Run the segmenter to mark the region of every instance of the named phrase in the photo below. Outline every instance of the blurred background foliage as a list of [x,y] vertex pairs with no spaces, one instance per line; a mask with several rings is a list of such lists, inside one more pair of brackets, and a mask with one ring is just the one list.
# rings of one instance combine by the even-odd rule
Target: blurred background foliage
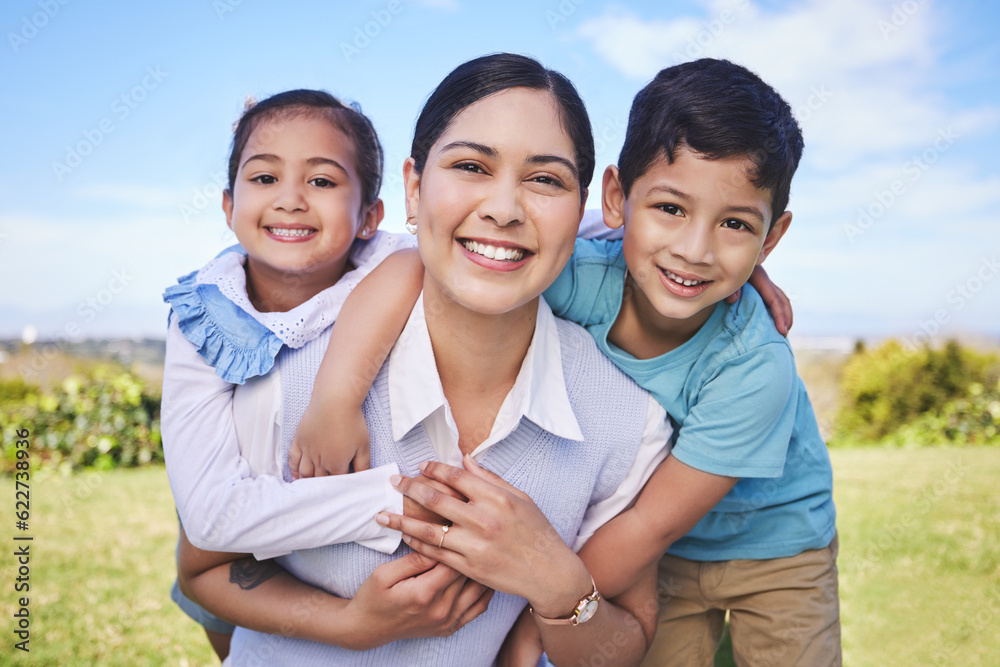
[[[798,363],[812,397],[829,389],[817,384],[816,375],[822,375],[831,392],[836,394],[835,406],[816,406],[832,447],[872,445],[899,447],[958,445],[1000,445],[1000,357],[949,341],[937,347],[911,348],[890,339],[871,349],[859,342],[850,356],[833,366],[810,361]],[[0,425],[3,431],[3,453],[0,459],[0,473],[11,473],[15,462],[15,430],[28,428],[32,437],[32,466],[69,472],[84,469],[105,470],[120,467],[133,467],[163,461],[159,421],[159,376],[116,362],[83,364],[38,385],[17,376],[0,377]]]
[[894,446],[959,445],[1000,445],[1000,361],[996,355],[980,352],[949,341],[941,347],[907,348],[892,339],[871,350],[860,343],[844,366],[840,386],[840,405],[834,434],[830,439],[830,445],[880,444]]
[[150,391],[145,380],[124,367],[113,364],[100,364],[66,377],[60,383],[45,388],[26,382],[20,377],[0,379],[0,425],[3,431],[4,454],[0,460],[0,471],[7,473],[14,471],[16,430],[29,429],[33,466],[58,469],[65,472],[86,469],[106,470],[118,467],[131,467],[163,461],[159,421],[160,402],[158,390]]

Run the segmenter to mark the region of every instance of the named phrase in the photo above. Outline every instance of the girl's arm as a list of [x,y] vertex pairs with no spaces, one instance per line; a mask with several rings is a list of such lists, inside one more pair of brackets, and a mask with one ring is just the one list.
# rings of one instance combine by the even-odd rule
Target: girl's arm
[[250,466],[240,453],[232,407],[234,385],[219,378],[177,326],[176,317],[172,315],[167,337],[161,416],[166,466],[178,513],[190,540],[200,548],[276,555],[327,544],[356,541],[389,554],[398,546],[398,537],[390,536],[372,519],[377,510],[403,507],[398,493],[391,488],[388,478],[399,470],[394,466],[387,466],[356,475],[308,480],[289,485],[276,476],[251,477]]
[[[380,515],[379,522],[404,533],[404,540],[417,552],[448,565],[470,577],[501,591],[526,598],[537,616],[553,618],[567,617],[581,599],[592,591],[593,583],[585,563],[564,543],[535,504],[524,493],[476,465],[469,456],[464,457],[465,471],[436,461],[422,464],[423,476],[450,486],[470,500],[463,502],[440,493],[418,479],[398,478],[398,488],[417,502],[453,522],[448,532],[443,534],[441,527],[400,515]],[[648,570],[620,597],[599,603],[596,615],[581,626],[553,625],[536,620],[546,652],[557,664],[587,662],[602,646],[616,646],[615,665],[639,664],[653,633],[656,615],[655,576]]]
[[598,529],[580,550],[580,556],[593,574],[600,589],[612,597],[630,588],[650,565],[655,565],[672,543],[689,532],[700,519],[725,496],[738,480],[734,478],[710,474],[688,466],[669,455],[645,485],[634,505]]
[[362,280],[346,300],[334,325],[326,354],[318,372],[310,403],[297,429],[289,455],[289,466],[294,477],[299,478],[339,474],[368,469],[370,465],[370,442],[361,407],[376,376],[403,329],[422,288],[423,267],[416,249],[407,249],[392,254]]
[[415,553],[377,567],[351,600],[339,598],[295,578],[273,561],[258,561],[248,555],[202,551],[192,546],[182,531],[178,552],[179,582],[183,593],[214,614],[236,625],[261,632],[327,643],[353,650],[365,650],[396,640],[415,637],[448,636],[486,610],[493,591]]

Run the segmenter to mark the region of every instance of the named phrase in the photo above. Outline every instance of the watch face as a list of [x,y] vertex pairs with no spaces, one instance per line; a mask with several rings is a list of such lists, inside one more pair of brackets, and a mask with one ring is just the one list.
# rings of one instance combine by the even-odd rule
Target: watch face
[[584,607],[581,610],[577,617],[577,622],[582,623],[591,619],[597,611],[599,601],[596,598],[588,601]]

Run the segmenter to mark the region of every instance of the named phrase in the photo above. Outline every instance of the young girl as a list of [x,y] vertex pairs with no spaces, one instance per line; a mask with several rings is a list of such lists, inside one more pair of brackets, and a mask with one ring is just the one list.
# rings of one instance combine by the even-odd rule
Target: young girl
[[[375,232],[384,214],[379,194],[383,156],[376,132],[367,117],[322,91],[293,89],[248,107],[236,127],[229,163],[229,186],[222,199],[227,222],[240,242],[166,290],[163,298],[171,305],[163,389],[162,426],[167,470],[183,530],[194,544],[207,550],[257,553],[264,557],[337,542],[356,541],[390,553],[399,540],[379,538],[371,507],[404,508],[399,494],[385,492],[387,477],[399,471],[395,464],[347,477],[308,480],[291,486],[276,457],[259,455],[273,442],[281,442],[286,450],[292,437],[280,409],[255,414],[256,405],[281,390],[286,354],[328,334],[347,293],[385,256],[411,245],[410,238]],[[211,616],[185,598],[175,584],[172,596],[188,614],[203,624],[217,652],[224,658],[233,626]]]

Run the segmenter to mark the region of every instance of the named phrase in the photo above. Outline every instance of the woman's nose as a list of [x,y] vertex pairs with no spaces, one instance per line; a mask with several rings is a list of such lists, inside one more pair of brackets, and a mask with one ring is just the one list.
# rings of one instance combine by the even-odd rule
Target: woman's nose
[[520,198],[519,183],[511,182],[513,179],[502,179],[498,178],[489,188],[479,207],[480,216],[491,221],[497,225],[503,227],[524,222],[525,214]]

